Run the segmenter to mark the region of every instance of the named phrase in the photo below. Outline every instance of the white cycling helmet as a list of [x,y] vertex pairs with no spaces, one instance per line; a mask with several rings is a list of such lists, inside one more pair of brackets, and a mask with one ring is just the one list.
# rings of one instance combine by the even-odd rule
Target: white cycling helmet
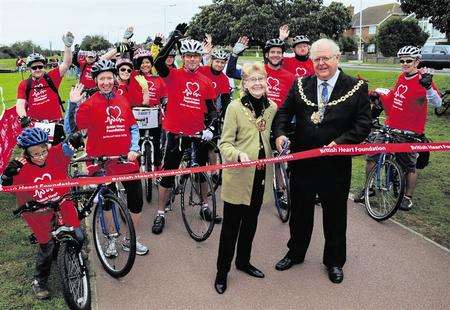
[[299,36],[295,36],[292,41],[292,47],[294,47],[298,44],[302,43],[306,43],[310,45],[310,39],[305,35],[297,35]]
[[214,50],[211,54],[211,58],[213,59],[228,60],[229,54],[229,53],[223,50]]
[[180,51],[182,55],[187,53],[196,54],[202,55],[204,53],[202,44],[198,41],[191,39],[185,39],[187,40],[183,40],[181,43]]
[[412,46],[403,46],[397,53],[397,57],[409,57],[421,59],[421,52],[419,48]]
[[38,53],[32,53],[27,57],[26,62],[26,63],[29,68],[32,64],[32,63],[40,61],[41,62],[45,65],[46,63],[47,65],[47,58],[42,55]]

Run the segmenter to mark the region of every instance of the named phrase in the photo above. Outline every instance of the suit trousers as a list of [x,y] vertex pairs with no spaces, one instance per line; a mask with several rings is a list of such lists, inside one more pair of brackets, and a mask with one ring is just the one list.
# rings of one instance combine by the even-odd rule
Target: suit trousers
[[346,256],[347,202],[351,177],[351,160],[346,161],[320,158],[322,159],[306,160],[300,165],[295,165],[291,175],[291,196],[290,237],[288,244],[288,256],[299,261],[303,261],[309,246],[313,229],[316,193],[320,200],[323,212],[323,228],[325,240],[323,256],[323,263],[329,267],[336,266],[341,267],[345,264]]

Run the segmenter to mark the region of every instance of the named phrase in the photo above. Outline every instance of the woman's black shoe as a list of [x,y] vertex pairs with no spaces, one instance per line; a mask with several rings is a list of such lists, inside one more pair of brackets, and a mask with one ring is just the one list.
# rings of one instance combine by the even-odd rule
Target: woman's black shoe
[[215,289],[216,290],[218,294],[222,294],[226,291],[227,287],[227,276],[221,276],[217,275],[215,281],[214,285]]

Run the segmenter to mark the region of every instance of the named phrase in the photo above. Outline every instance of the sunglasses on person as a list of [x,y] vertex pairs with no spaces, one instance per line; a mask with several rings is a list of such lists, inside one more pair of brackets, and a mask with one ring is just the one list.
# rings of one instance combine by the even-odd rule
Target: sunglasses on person
[[120,72],[126,72],[131,73],[132,71],[132,69],[126,68],[120,68]]
[[404,63],[409,64],[410,64],[415,60],[411,59],[401,59],[399,60],[400,64],[406,64]]
[[45,67],[42,65],[37,65],[29,67],[32,69],[30,70],[34,70],[32,71],[39,69],[41,70]]

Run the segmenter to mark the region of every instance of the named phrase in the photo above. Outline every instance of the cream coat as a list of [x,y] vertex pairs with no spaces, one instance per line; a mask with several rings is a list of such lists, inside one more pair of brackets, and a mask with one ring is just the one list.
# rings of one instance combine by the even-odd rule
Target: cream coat
[[[238,156],[240,152],[244,152],[249,156],[250,160],[254,160],[258,159],[259,147],[259,132],[254,123],[250,121],[251,111],[241,103],[240,98],[230,103],[227,109],[223,126],[223,130],[219,146],[221,153],[224,162],[238,162]],[[251,196],[255,171],[255,166],[242,169],[224,169],[222,175],[222,181],[221,196],[224,201],[234,204],[239,204],[250,205]],[[265,111],[263,116],[266,121],[266,127],[262,134],[262,139],[265,151],[266,158],[272,157],[272,153],[270,145],[270,132],[273,119],[276,113],[277,108],[276,104],[269,100],[270,104]],[[273,180],[273,165],[266,165],[265,188],[263,204],[273,200],[272,184]]]

